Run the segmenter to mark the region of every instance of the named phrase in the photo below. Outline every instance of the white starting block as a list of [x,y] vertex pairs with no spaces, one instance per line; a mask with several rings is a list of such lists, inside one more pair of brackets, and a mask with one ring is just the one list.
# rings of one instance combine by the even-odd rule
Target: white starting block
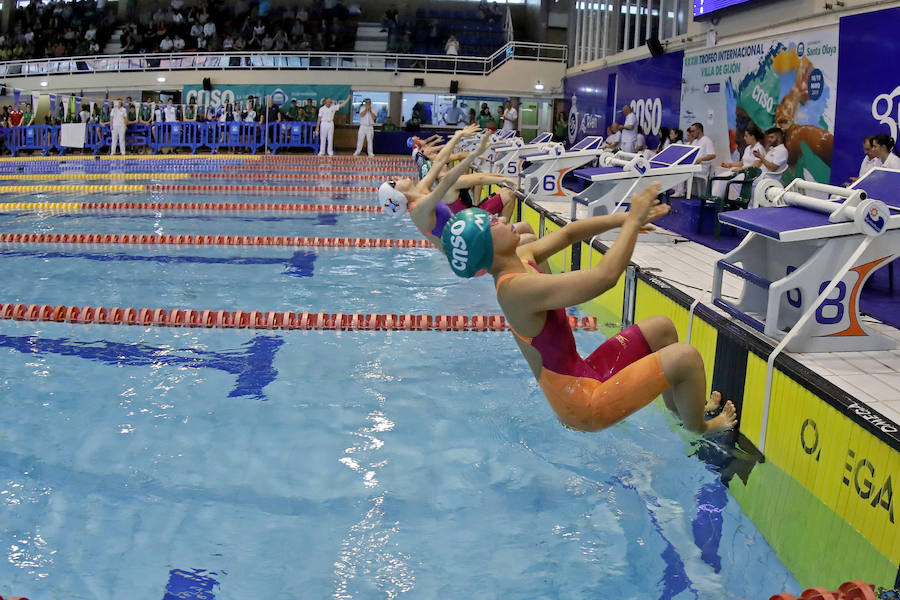
[[[470,152],[475,150],[478,146],[483,136],[487,134],[489,130],[486,129],[473,136],[462,140],[457,144],[456,149],[462,152]],[[491,144],[497,144],[501,142],[508,142],[512,143],[516,136],[516,130],[498,130],[491,134]]]
[[576,212],[579,206],[587,206],[587,217],[611,214],[617,211],[626,200],[634,193],[639,193],[654,183],[659,183],[661,192],[671,189],[683,183],[688,183],[703,167],[693,164],[699,151],[697,146],[673,144],[647,161],[642,155],[623,152],[614,153],[606,152],[599,157],[600,167],[576,170],[573,174],[592,183],[583,193],[572,196],[571,220],[576,220]]
[[599,149],[604,139],[600,136],[587,136],[567,151],[557,147],[547,151],[520,154],[518,159],[530,163],[520,171],[520,189],[524,191],[526,198],[531,197],[538,201],[547,200],[566,200],[576,193],[562,186],[562,180],[569,172],[590,162],[605,152]]
[[552,152],[557,147],[564,148],[561,144],[552,142],[552,133],[545,132],[540,134],[526,144],[522,140],[517,138],[508,143],[493,147],[484,155],[482,162],[487,172],[499,174],[513,178],[518,178],[523,160],[519,157],[524,154]]
[[[892,349],[897,345],[893,340],[866,330],[859,316],[859,299],[864,283],[877,269],[890,263],[900,252],[900,171],[875,168],[846,189],[797,179],[784,189],[777,181],[763,180],[756,186],[754,198],[759,208],[719,213],[720,221],[750,232],[739,246],[717,263],[713,281],[713,303],[741,321],[776,339],[781,339],[799,323],[797,331],[791,331],[786,349],[797,352],[824,352]],[[721,292],[725,272],[744,280],[742,293],[736,302],[726,301]],[[810,193],[830,193],[837,201],[811,197]],[[819,297],[831,287],[826,299]]]

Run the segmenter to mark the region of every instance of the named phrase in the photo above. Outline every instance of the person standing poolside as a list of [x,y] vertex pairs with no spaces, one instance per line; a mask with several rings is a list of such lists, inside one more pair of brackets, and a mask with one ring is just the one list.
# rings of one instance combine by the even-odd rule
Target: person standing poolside
[[620,134],[620,149],[625,152],[635,153],[638,129],[636,116],[629,103],[623,106],[622,111],[625,118],[623,124],[619,126]]
[[[476,208],[460,212],[447,225],[442,233],[443,248],[454,273],[465,278],[489,272],[494,278],[498,300],[519,346],[557,417],[566,427],[591,432],[605,429],[644,407],[662,393],[666,406],[679,416],[686,428],[697,433],[714,433],[732,428],[736,423],[736,410],[729,400],[718,416],[705,421],[704,412],[719,409],[721,394],[714,392],[705,399],[706,377],[702,358],[695,347],[678,342],[675,327],[669,319],[658,315],[640,322],[611,337],[585,360],[578,353],[565,308],[584,303],[613,288],[628,264],[639,232],[655,219],[668,213],[668,206],[658,204],[659,183],[632,197],[629,212],[575,221],[531,243],[520,245],[520,235],[502,218],[496,219]],[[615,242],[596,267],[559,274],[542,274],[535,265],[575,243],[616,227],[622,228]]]
[[362,149],[365,141],[367,144],[367,148],[368,156],[374,156],[373,144],[374,130],[374,126],[376,114],[371,105],[371,99],[366,98],[361,106],[359,110],[359,127],[357,139],[357,145],[353,156],[358,156]]
[[334,114],[350,100],[350,97],[339,103],[334,104],[331,98],[329,97],[325,99],[323,106],[319,108],[318,115],[317,127],[319,131],[320,142],[319,157],[327,153],[330,157],[334,154],[333,150]]
[[122,105],[121,100],[117,99],[109,115],[111,134],[110,156],[114,155],[118,144],[123,157],[126,153],[125,137],[127,125],[127,111]]

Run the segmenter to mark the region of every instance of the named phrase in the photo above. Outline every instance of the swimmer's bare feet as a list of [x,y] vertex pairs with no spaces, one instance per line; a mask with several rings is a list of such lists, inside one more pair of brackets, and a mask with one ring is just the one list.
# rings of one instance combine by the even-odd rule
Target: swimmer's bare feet
[[737,423],[736,414],[736,409],[731,401],[727,401],[723,407],[721,413],[715,417],[710,419],[705,422],[706,428],[704,435],[712,434],[733,429]]
[[722,396],[720,392],[716,391],[712,391],[708,400],[704,408],[704,413],[716,412],[719,408],[721,404]]

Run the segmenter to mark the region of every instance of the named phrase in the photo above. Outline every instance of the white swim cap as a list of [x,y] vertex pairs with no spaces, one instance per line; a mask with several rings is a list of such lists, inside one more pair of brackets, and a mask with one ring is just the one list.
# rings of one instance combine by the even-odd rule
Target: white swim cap
[[406,213],[408,209],[408,201],[405,195],[401,192],[395,189],[395,181],[391,180],[383,183],[378,190],[378,200],[384,214],[395,216],[401,215]]

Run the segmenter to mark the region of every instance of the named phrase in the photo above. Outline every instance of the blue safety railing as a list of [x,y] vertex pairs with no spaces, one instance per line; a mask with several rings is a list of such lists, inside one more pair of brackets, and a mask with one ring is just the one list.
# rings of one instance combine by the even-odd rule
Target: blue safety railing
[[[221,122],[205,123],[185,121],[151,124],[135,123],[128,125],[126,132],[126,146],[132,150],[148,147],[156,154],[165,148],[187,148],[193,153],[204,147],[215,153],[221,148],[237,151],[248,150],[253,154],[266,147],[271,150],[308,148],[314,150],[319,146],[315,123],[285,121],[266,125],[253,122]],[[36,125],[27,127],[0,128],[0,144],[4,144],[13,156],[22,151],[38,151],[45,156],[52,153],[61,155],[72,148],[60,145],[60,126]],[[86,123],[84,149],[96,155],[111,146],[111,131],[108,125]]]
[[269,123],[268,128],[268,147],[274,153],[283,148],[309,148],[315,151],[318,147],[318,139],[315,122],[303,122],[284,121],[276,123]]
[[194,154],[200,146],[207,145],[208,137],[205,131],[207,124],[188,121],[186,122],[176,122],[154,123],[150,126],[150,136],[149,145],[155,154],[164,148],[189,148]]
[[25,127],[13,127],[8,129],[9,131],[7,145],[12,155],[15,156],[18,151],[25,150],[36,150],[41,151],[42,155],[46,156],[52,151],[59,149],[59,126],[36,125]]

